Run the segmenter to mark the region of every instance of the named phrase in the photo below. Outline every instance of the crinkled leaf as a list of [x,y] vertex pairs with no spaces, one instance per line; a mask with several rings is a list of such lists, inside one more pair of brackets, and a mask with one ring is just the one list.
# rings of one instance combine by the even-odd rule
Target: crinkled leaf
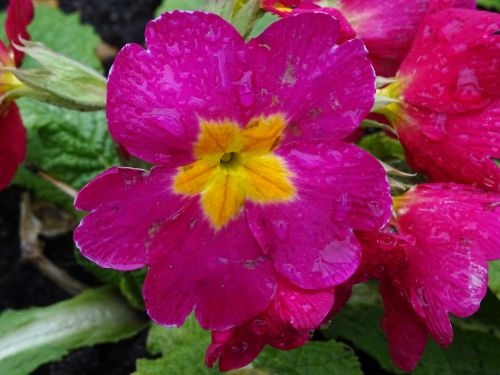
[[359,146],[369,152],[373,155],[379,159],[383,161],[398,160],[404,160],[404,151],[399,141],[388,136],[383,132],[378,132],[366,136],[359,142]]
[[267,373],[272,374],[303,375],[313,374],[318,375],[361,375],[360,363],[351,348],[341,343],[332,340],[327,342],[312,342],[298,349],[290,351],[280,351],[276,349],[266,348],[255,361],[253,366],[263,370]]
[[500,0],[477,0],[477,4],[482,7],[492,9],[490,10],[495,10],[500,11]]
[[[160,358],[153,360],[137,360],[137,370],[136,375],[173,374],[220,374],[220,370],[206,368],[204,364],[204,353],[210,341],[210,334],[200,328],[194,317],[190,316],[181,328],[166,328],[155,325],[151,326],[147,344],[149,352],[154,355],[164,355]],[[247,368],[229,373],[236,375],[272,375],[277,374],[298,375],[321,374],[336,375],[356,375],[361,374],[360,365],[352,350],[345,345],[334,341],[327,342],[313,342],[292,351],[282,351],[270,348],[266,348],[256,360]]]
[[39,167],[52,176],[78,189],[82,187],[98,174],[110,167],[119,163],[114,144],[108,133],[104,111],[85,113],[66,110],[25,99],[18,101],[23,120],[28,132],[28,151],[27,160]]
[[128,306],[125,301],[110,288],[101,288],[87,291],[69,300],[46,307],[15,311],[11,310],[6,311],[0,315],[0,374],[11,375],[26,375],[42,364],[59,359],[73,349],[105,342],[115,342],[121,339],[132,336],[145,326],[145,322],[134,313]]
[[[455,336],[454,341],[448,349],[442,349],[430,339],[420,362],[412,374],[417,375],[454,375],[497,374],[500,368],[500,358],[498,354],[500,350],[500,317],[498,313],[500,309],[500,302],[490,293],[483,302],[480,311],[468,319],[453,319]],[[355,287],[353,297],[346,306],[332,321],[329,327],[321,331],[328,338],[333,338],[348,342],[354,347],[364,352],[377,360],[382,368],[390,373],[397,374],[405,373],[393,365],[389,356],[387,341],[380,327],[380,321],[383,311],[378,299],[365,295],[360,296]],[[363,284],[362,289],[367,291]]]

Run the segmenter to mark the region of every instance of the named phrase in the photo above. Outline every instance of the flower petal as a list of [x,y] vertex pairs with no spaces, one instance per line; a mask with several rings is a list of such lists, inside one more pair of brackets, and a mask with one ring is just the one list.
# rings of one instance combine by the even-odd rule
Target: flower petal
[[408,162],[416,170],[423,172],[435,181],[444,181],[459,182],[474,185],[487,190],[500,191],[500,169],[492,159],[500,159],[500,99],[482,110],[458,114],[435,113],[412,106],[406,106],[397,119],[396,125],[399,137],[404,147]]
[[130,270],[140,268],[147,264],[149,249],[160,227],[167,221],[175,218],[179,211],[186,205],[186,201],[171,191],[171,181],[175,170],[159,167],[153,169],[149,172],[138,169],[114,167],[108,170],[96,178],[81,190],[76,199],[75,204],[76,209],[91,211],[81,222],[74,234],[74,239],[82,254],[102,267],[124,270]]
[[457,9],[449,9],[427,17],[424,22],[411,50],[401,67],[398,75],[405,83],[403,94],[405,101],[413,105],[430,109],[439,112],[455,113],[484,107],[500,97],[500,81],[497,76],[500,69],[500,35],[495,34],[500,28],[500,14],[473,10]]
[[225,331],[212,331],[212,341],[207,350],[205,358],[206,365],[211,368],[217,359],[220,371],[229,371],[235,369],[241,368],[251,363],[260,353],[266,344],[265,337],[254,333],[249,326],[246,325]]
[[26,152],[26,131],[19,113],[18,107],[14,104],[11,104],[4,114],[0,115],[0,190],[6,187],[12,180],[19,166],[24,160]]
[[359,245],[351,230],[365,228],[378,229],[387,222],[390,216],[391,199],[385,173],[379,163],[367,153],[353,145],[333,142],[310,142],[292,143],[277,150],[286,162],[288,167],[295,175],[293,182],[297,190],[297,198],[290,202],[263,206],[247,204],[249,221],[252,231],[265,251],[273,255],[276,268],[289,280],[302,288],[311,289],[320,289],[341,283],[351,276],[359,265],[360,255]]
[[[447,1],[440,0],[436,1],[430,0],[384,0],[380,1],[366,0],[340,0],[337,6],[340,10],[351,23],[358,35],[366,45],[377,74],[388,77],[393,77],[409,51],[420,24],[425,15],[435,10],[434,8],[438,5],[443,9],[453,6],[453,1]],[[464,0],[454,5],[475,8],[470,4],[466,4]]]
[[19,66],[25,54],[16,49],[13,45],[22,46],[21,39],[28,40],[30,39],[27,29],[33,18],[34,14],[34,8],[32,0],[11,0],[7,9],[7,13],[5,25],[6,34],[9,41],[11,50],[14,52],[14,60],[17,66]]
[[331,138],[340,140],[352,132],[369,112],[373,104],[375,89],[375,76],[363,44],[358,40],[350,40],[336,47],[339,25],[337,20],[323,12],[311,11],[290,16],[273,23],[258,37],[249,42],[255,73],[255,84],[258,91],[255,112],[269,114],[283,111],[288,123],[284,142],[296,139],[320,139]]
[[198,136],[200,119],[209,120],[232,120],[244,125],[248,119],[248,107],[253,99],[253,90],[244,41],[233,27],[219,16],[198,12],[176,12],[164,14],[148,24],[146,31],[147,50],[132,44],[123,48],[115,60],[108,82],[108,104],[107,113],[110,131],[114,138],[132,154],[147,161],[178,166],[189,163],[192,157],[193,144]]
[[[449,186],[428,184],[404,195],[401,202],[397,201],[398,230],[413,236],[414,244],[409,244],[407,249],[409,289],[408,293],[414,310],[424,319],[432,336],[440,345],[445,346],[451,343],[453,332],[447,313],[466,318],[476,312],[487,290],[487,271],[486,252],[482,250],[486,230],[494,230],[486,236],[494,238],[500,229],[500,212],[490,211],[485,203],[499,201],[499,196],[482,192],[466,186],[454,185]],[[486,228],[479,227],[483,222],[487,224]],[[498,243],[498,238],[489,241]]]
[[144,285],[144,294],[147,310],[153,320],[164,325],[181,325],[189,313],[194,309],[201,326],[206,329],[224,330],[241,324],[265,310],[275,291],[277,275],[269,259],[263,255],[258,244],[250,233],[246,218],[242,216],[232,221],[218,231],[214,231],[204,216],[197,202],[192,202],[189,208],[175,221],[163,227],[158,234],[153,245],[149,272]]
[[398,367],[406,371],[411,372],[417,365],[424,350],[427,340],[427,334],[425,326],[412,309],[407,300],[406,301],[397,288],[393,287],[388,280],[382,279],[380,283],[380,290],[384,307],[384,314],[382,320],[382,327],[388,338],[389,350],[391,358]]

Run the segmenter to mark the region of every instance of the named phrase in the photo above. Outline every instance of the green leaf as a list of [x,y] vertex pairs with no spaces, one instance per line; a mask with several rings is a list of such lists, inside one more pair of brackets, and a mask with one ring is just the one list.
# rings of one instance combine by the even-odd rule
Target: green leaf
[[404,151],[399,141],[388,136],[383,132],[378,132],[364,137],[359,143],[359,146],[369,152],[373,155],[379,159],[383,161],[398,160],[404,160]]
[[[101,40],[92,27],[81,23],[79,18],[79,14],[75,13],[68,15],[55,8],[43,6],[37,6],[35,10],[35,19],[29,27],[31,40],[42,43],[49,48],[61,54],[73,59],[94,69],[101,72],[103,71],[101,63],[98,58],[96,52],[96,48],[101,42]],[[32,59],[28,57],[23,64],[23,68],[34,68],[39,64]]]
[[269,374],[306,375],[312,374],[317,375],[362,375],[359,362],[352,349],[341,343],[332,340],[327,342],[312,342],[300,348],[289,351],[281,351],[276,349],[266,348],[255,361],[253,366],[263,370]]
[[278,20],[279,20],[279,17],[273,14],[269,13],[265,13],[261,18],[257,20],[251,32],[250,33],[249,37],[252,38],[259,36],[269,25]]
[[489,9],[500,11],[500,0],[477,0],[477,4],[482,7],[487,8],[491,8]]
[[204,8],[205,0],[164,0],[161,4],[157,9],[155,15],[159,16],[163,13],[170,11],[177,10],[198,10]]
[[151,326],[147,342],[148,351],[154,355],[161,355],[165,356],[155,360],[137,360],[137,375],[172,374],[199,375],[219,374],[221,372],[216,369],[207,369],[204,363],[204,356],[206,348],[210,342],[210,333],[201,329],[193,316],[190,316],[181,328],[167,328],[156,325]]
[[240,8],[234,16],[232,20],[233,25],[243,37],[246,37],[252,30],[257,20],[263,16],[264,12],[261,8],[261,0],[249,0]]
[[86,291],[69,300],[46,307],[15,311],[9,310],[0,315],[0,374],[9,375],[21,375],[28,374],[42,364],[59,359],[73,349],[105,342],[115,342],[121,339],[132,336],[145,326],[145,322],[134,313],[123,300],[111,288],[103,288]]
[[498,261],[489,262],[488,273],[489,281],[488,279],[488,284],[491,291],[500,299],[500,260],[496,260]]
[[28,160],[45,171],[52,176],[78,189],[82,187],[98,174],[110,167],[119,163],[115,150],[115,146],[108,133],[105,114],[103,111],[88,113],[70,111],[24,99],[18,101],[24,123],[28,131]]

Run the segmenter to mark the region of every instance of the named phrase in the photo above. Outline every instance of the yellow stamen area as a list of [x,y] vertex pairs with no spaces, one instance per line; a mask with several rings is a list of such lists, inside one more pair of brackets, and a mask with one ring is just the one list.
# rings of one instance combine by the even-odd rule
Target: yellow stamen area
[[243,128],[231,121],[200,121],[200,134],[194,148],[195,162],[180,168],[174,180],[173,187],[174,192],[185,195],[201,194],[201,204],[205,213],[213,225],[217,229],[228,223],[240,210],[247,199],[257,203],[275,203],[289,201],[295,197],[295,189],[291,181],[292,174],[283,160],[272,152],[279,142],[286,122],[281,114],[253,119]]

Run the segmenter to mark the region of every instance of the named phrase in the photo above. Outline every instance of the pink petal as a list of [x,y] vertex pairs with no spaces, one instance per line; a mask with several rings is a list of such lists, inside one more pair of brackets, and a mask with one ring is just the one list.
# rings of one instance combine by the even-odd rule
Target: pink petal
[[217,359],[220,371],[229,371],[235,369],[241,368],[251,363],[259,354],[265,346],[265,337],[253,333],[249,326],[246,325],[226,331],[216,331],[212,332],[212,341],[207,350],[205,360],[207,366],[211,368]]
[[488,261],[500,259],[500,237],[495,234],[500,233],[500,193],[488,192],[465,185],[445,183],[440,184],[434,183],[432,184],[421,184],[414,190],[405,194],[412,210],[406,214],[413,216],[412,220],[425,222],[428,217],[428,212],[432,212],[432,218],[436,220],[437,227],[434,231],[438,232],[449,233],[450,239],[463,241],[471,243],[476,252],[482,253]]
[[359,244],[352,233],[353,229],[369,228],[377,229],[386,223],[390,216],[391,199],[385,173],[380,164],[368,154],[355,146],[347,144],[332,142],[326,143],[312,142],[292,143],[278,150],[295,176],[293,180],[298,195],[292,202],[281,204],[264,206],[247,204],[249,221],[252,231],[265,251],[272,254],[277,269],[292,282],[305,289],[320,289],[339,284],[351,276],[359,265],[360,255]]
[[467,112],[462,114],[433,113],[426,110],[411,106],[407,106],[401,116],[397,125],[398,133],[405,150],[409,164],[416,170],[423,172],[435,181],[449,181],[460,182],[477,186],[487,190],[500,191],[500,169],[491,158],[500,159],[500,99],[483,109],[484,110]]
[[400,290],[392,285],[388,280],[384,279],[380,281],[380,290],[384,306],[384,313],[381,325],[386,334],[388,339],[390,355],[396,366],[406,371],[412,371],[417,365],[424,350],[427,340],[427,336],[425,326],[420,319],[414,312],[408,302],[407,298],[400,294]]
[[351,23],[357,34],[367,46],[377,74],[388,77],[393,77],[409,51],[418,29],[420,23],[426,14],[438,6],[444,9],[454,6],[471,7],[463,0],[453,5],[453,1],[411,0],[384,0],[380,1],[366,0],[340,0],[337,7]]
[[97,177],[81,190],[76,199],[75,205],[77,209],[90,211],[75,231],[74,239],[82,254],[102,267],[124,270],[130,270],[143,267],[148,261],[148,254],[152,243],[160,227],[166,222],[174,219],[187,203],[179,196],[173,194],[170,189],[172,177],[176,170],[158,167],[148,172],[140,169],[124,168],[112,168]]
[[280,20],[272,24],[258,37],[248,42],[252,53],[255,76],[255,84],[258,91],[255,112],[268,114],[278,112],[284,113],[289,125],[285,142],[297,139],[324,138],[342,139],[353,131],[370,111],[374,97],[374,72],[367,58],[366,50],[360,40],[352,40],[335,47],[338,38],[339,22],[332,17],[322,12],[311,11],[293,15]]
[[19,113],[18,107],[12,103],[0,117],[0,190],[6,187],[12,180],[19,166],[24,160],[26,152],[26,131]]
[[289,282],[282,280],[279,285],[278,290],[266,314],[271,317],[280,321],[289,324],[299,331],[311,331],[319,327],[333,306],[334,298],[334,291],[331,289],[310,291],[298,288]]
[[[450,187],[443,185],[439,186],[427,185],[433,194],[425,194],[427,187],[425,185],[405,195],[406,203],[397,211],[399,231],[413,235],[414,244],[409,244],[407,251],[409,287],[409,294],[413,308],[424,319],[431,334],[438,343],[445,346],[452,342],[452,328],[448,318],[448,313],[461,317],[467,317],[476,312],[487,290],[487,265],[485,252],[482,247],[483,243],[489,241],[482,238],[485,229],[494,231],[486,235],[493,238],[500,229],[500,212],[490,212],[485,201],[489,194],[464,186],[454,185]],[[489,197],[490,202],[498,201],[499,195]],[[482,221],[487,224],[486,228],[481,228]],[[498,245],[498,239],[492,239]]]
[[480,11],[459,9],[450,9],[427,17],[424,22],[411,50],[397,75],[403,80],[407,80],[403,95],[406,102],[438,112],[454,113],[484,107],[500,97],[500,81],[497,76],[500,69],[500,36],[493,34],[500,29],[500,14]]
[[8,40],[9,40],[10,46],[14,53],[14,59],[17,66],[21,64],[24,54],[13,46],[15,45],[19,46],[22,45],[20,38],[27,40],[31,39],[27,29],[33,18],[34,14],[34,9],[32,0],[11,0],[7,9],[5,28]]
[[219,16],[198,12],[177,12],[166,13],[148,24],[146,31],[147,51],[134,44],[124,47],[115,60],[108,82],[108,103],[107,114],[110,131],[114,138],[132,154],[147,161],[177,166],[189,163],[192,157],[192,143],[197,139],[200,118],[214,120],[232,119],[244,125],[248,119],[248,108],[253,102],[253,90],[245,43],[235,29]]
[[215,232],[205,218],[197,202],[193,202],[187,211],[182,213],[178,219],[163,227],[158,234],[153,245],[149,271],[144,286],[144,294],[147,310],[152,319],[160,324],[180,326],[190,312],[194,309],[201,326],[206,329],[224,330],[241,324],[265,310],[274,293],[276,284],[276,273],[269,259],[262,254],[260,247],[251,234],[245,216],[232,221],[221,229]]

